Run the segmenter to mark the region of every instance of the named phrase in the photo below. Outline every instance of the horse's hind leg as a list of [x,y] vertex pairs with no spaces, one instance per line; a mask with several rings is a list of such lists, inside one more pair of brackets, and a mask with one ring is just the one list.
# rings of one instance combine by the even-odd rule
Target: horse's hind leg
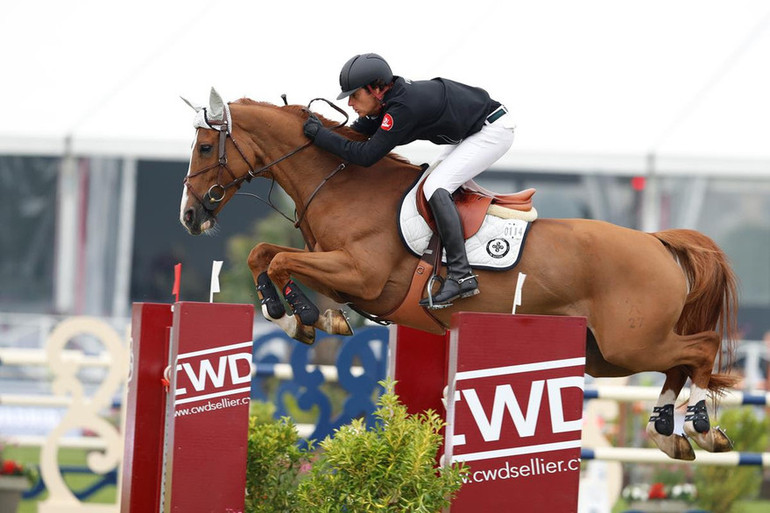
[[678,366],[666,371],[666,379],[659,397],[646,427],[646,431],[651,440],[666,454],[673,459],[686,460],[690,461],[695,459],[695,455],[691,445],[685,436],[674,433],[674,416],[675,402],[686,381],[687,377],[684,369]]
[[706,405],[709,382],[712,376],[714,361],[719,350],[721,341],[720,336],[715,332],[703,332],[692,337],[701,337],[701,343],[698,347],[705,351],[710,348],[710,358],[702,365],[693,367],[691,379],[692,381],[690,397],[688,403],[684,426],[684,431],[700,447],[710,452],[724,452],[732,450],[733,444],[723,431],[718,427],[712,427]]
[[659,348],[660,352],[674,358],[678,365],[665,371],[667,378],[660,396],[646,428],[647,433],[660,449],[672,458],[690,460],[696,457],[686,438],[673,433],[674,421],[673,414],[676,400],[689,374],[692,384],[684,426],[684,433],[703,449],[712,452],[730,451],[732,443],[719,428],[712,428],[706,406],[706,398],[716,356],[720,348],[720,337],[716,332],[710,331],[691,335],[681,336],[672,333],[664,344]]
[[[721,339],[714,330],[688,335],[679,335],[671,331],[657,343],[637,344],[627,343],[622,351],[616,349],[614,353],[602,352],[610,363],[636,372],[649,371],[665,372],[667,379],[646,429],[652,440],[670,457],[678,459],[694,459],[694,453],[685,439],[673,433],[673,415],[676,399],[688,376],[692,380],[691,393],[683,432],[703,449],[713,452],[730,450],[731,443],[721,430],[712,428],[704,405],[712,374],[714,362],[720,349]],[[647,333],[646,340],[656,340]]]

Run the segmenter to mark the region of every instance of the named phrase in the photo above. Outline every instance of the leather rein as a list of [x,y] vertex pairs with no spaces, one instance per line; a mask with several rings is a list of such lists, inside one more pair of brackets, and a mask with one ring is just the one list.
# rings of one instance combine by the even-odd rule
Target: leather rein
[[[238,144],[231,131],[231,120],[225,115],[222,123],[211,123],[206,119],[207,124],[215,130],[219,131],[218,150],[218,162],[186,176],[183,182],[187,189],[200,203],[207,212],[212,213],[219,205],[226,195],[227,190],[234,187],[237,191],[244,182],[249,182],[254,178],[267,171],[275,165],[289,158],[312,145],[312,141],[308,141],[273,161],[255,170]],[[292,219],[278,209],[272,202],[271,197],[275,179],[271,176],[271,186],[266,200],[255,194],[248,194],[265,203],[288,220],[293,223],[295,228],[299,227],[311,202],[326,183],[330,179],[337,173],[345,168],[346,164],[342,162],[329,174],[318,185],[305,202],[304,207],[299,215],[295,205],[294,219]],[[229,136],[233,145],[248,168],[248,172],[238,178],[229,166],[226,151],[226,141]],[[218,170],[216,183],[210,187],[204,195],[200,196],[193,188],[190,183],[190,179],[214,170]],[[310,107],[314,101],[322,101],[326,103],[344,116],[345,120],[330,128],[334,130],[347,124],[349,118],[346,112],[325,98],[313,98],[303,110],[311,116]],[[222,180],[225,171],[230,176],[231,181],[223,185]],[[204,117],[206,112],[204,108]]]

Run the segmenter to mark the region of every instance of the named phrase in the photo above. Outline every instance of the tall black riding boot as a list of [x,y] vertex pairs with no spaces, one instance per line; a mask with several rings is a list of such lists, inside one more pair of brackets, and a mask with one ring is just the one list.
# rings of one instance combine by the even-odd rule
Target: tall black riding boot
[[[433,297],[433,304],[447,306],[455,299],[469,297],[479,293],[477,279],[473,274],[466,254],[464,236],[460,217],[451,195],[446,189],[438,188],[428,201],[434,216],[439,236],[446,251],[447,265],[447,276],[439,291]],[[427,298],[419,302],[423,306],[430,306]]]

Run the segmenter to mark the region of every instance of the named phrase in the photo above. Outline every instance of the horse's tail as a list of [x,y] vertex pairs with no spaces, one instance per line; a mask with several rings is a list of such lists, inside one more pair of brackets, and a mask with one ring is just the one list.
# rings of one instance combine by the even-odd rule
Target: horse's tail
[[[732,364],[737,334],[737,280],[725,254],[712,239],[694,230],[672,229],[652,234],[663,242],[676,257],[687,278],[689,290],[682,313],[675,327],[676,332],[682,335],[687,335],[707,331],[716,331],[721,338],[725,351],[725,362],[720,350],[717,369],[729,372],[729,368]],[[709,382],[709,390],[720,392],[736,383],[736,378],[725,373],[713,373]]]

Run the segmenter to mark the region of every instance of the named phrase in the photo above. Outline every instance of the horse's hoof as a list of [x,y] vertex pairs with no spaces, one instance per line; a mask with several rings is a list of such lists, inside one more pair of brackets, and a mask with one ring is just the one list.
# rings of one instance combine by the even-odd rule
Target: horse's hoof
[[695,452],[686,436],[675,434],[668,437],[671,439],[666,451],[659,445],[663,451],[672,459],[687,461],[693,461],[696,457]]
[[353,334],[353,330],[347,318],[342,310],[335,310],[327,309],[314,325],[316,327],[330,334],[348,336]]
[[[695,443],[703,449],[709,452],[728,452],[734,449],[733,443],[721,428],[717,427],[711,429],[705,433],[699,433],[693,430],[693,433],[688,435],[695,441]],[[685,423],[685,431],[688,432],[688,427]]]
[[296,340],[308,345],[312,345],[315,340],[315,328],[312,326],[308,326],[301,323],[299,315],[286,315],[277,319],[271,318],[267,313],[265,305],[262,305],[263,313],[268,320],[280,326],[287,335]]
[[695,460],[695,453],[691,445],[686,437],[678,434],[668,435],[662,435],[655,430],[654,422],[649,422],[646,427],[646,431],[650,439],[657,445],[660,450],[673,459],[687,461],[691,461]]
[[721,428],[718,426],[714,428],[714,437],[715,443],[714,448],[714,452],[728,452],[734,450],[734,445],[732,441]]
[[[297,322],[297,326],[296,331],[293,338],[304,344],[308,345],[312,345],[315,340],[315,329],[313,326],[309,326],[305,325],[300,322]],[[299,316],[295,315],[295,318],[299,321]]]

